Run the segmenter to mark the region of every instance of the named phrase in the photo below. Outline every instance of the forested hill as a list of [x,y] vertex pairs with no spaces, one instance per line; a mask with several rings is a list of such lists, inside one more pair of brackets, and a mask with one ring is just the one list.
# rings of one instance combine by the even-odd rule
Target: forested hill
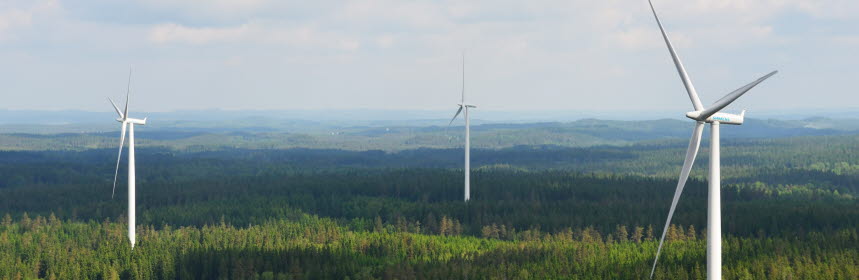
[[[124,160],[120,166],[116,197],[111,196],[119,132],[0,134],[0,279],[647,279],[691,130],[691,122],[676,120],[637,122],[585,120],[569,123],[475,125],[472,155],[472,201],[462,202],[462,127],[353,127],[334,132],[241,130],[206,132],[200,129],[162,128],[154,124],[137,129],[137,246],[131,251],[126,236],[127,193]],[[747,125],[725,127],[722,148],[723,271],[726,279],[859,279],[859,135],[820,123],[813,124],[750,121]],[[670,230],[654,279],[700,279],[704,278],[708,145],[706,137]]]
[[[472,202],[462,203],[462,169],[409,166],[431,155],[443,161],[461,160],[461,151],[425,149],[395,153],[328,150],[228,150],[184,153],[152,148],[137,151],[138,246],[132,252],[125,237],[126,190],[120,182],[115,199],[110,197],[116,150],[0,152],[0,271],[0,279],[385,279],[645,279],[649,273],[657,241],[674,189],[683,143],[641,146],[639,155],[627,147],[520,149],[482,150],[473,156],[509,164],[476,164],[472,179]],[[857,139],[840,135],[749,141],[725,145],[725,184],[723,189],[724,275],[729,279],[856,279],[859,275],[859,219]],[[700,175],[705,168],[699,164],[678,208],[655,279],[703,279],[705,270],[706,182]],[[583,169],[591,162],[616,172],[579,172],[545,167],[546,161]],[[821,147],[832,147],[831,153],[818,153]]]
[[[161,147],[179,151],[196,151],[240,148],[249,149],[286,149],[290,148],[397,151],[422,148],[453,148],[462,146],[463,136],[461,124],[456,123],[451,127],[445,126],[446,121],[440,119],[436,122],[418,121],[411,125],[407,122],[374,123],[358,126],[313,123],[297,121],[278,121],[267,119],[260,122],[233,120],[212,123],[180,122],[159,123],[158,119],[150,119],[148,125],[135,128],[138,147]],[[615,121],[587,119],[573,122],[531,123],[488,123],[472,125],[472,147],[480,149],[498,149],[519,146],[551,145],[565,147],[624,146],[647,141],[658,141],[668,139],[688,139],[693,125],[692,121],[668,119],[645,121]],[[62,125],[0,125],[0,150],[79,150],[108,148],[117,146],[118,125],[109,120],[97,125],[74,124]],[[721,134],[724,139],[764,138],[777,138],[801,136],[842,135],[859,133],[858,121],[813,118],[800,121],[785,121],[749,119],[745,125],[726,127]]]

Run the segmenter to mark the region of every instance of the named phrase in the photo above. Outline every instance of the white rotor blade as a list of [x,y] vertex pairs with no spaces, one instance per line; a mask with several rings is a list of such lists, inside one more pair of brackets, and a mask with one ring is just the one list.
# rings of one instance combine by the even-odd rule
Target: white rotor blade
[[112,194],[111,198],[113,198],[115,193],[115,189],[118,175],[118,170],[121,158],[122,150],[124,144],[127,124],[124,121],[122,124],[121,133],[121,137],[119,149],[117,162],[115,171],[115,175]]
[[662,35],[672,57],[673,61],[690,98],[693,104],[695,111],[699,111],[704,109],[692,82],[687,72],[675,50],[657,15],[651,0],[648,0],[654,16],[659,27]]
[[127,92],[125,108],[124,113],[123,115],[127,117],[128,115],[128,109],[130,94],[131,79],[132,73],[132,68],[129,69],[129,74],[127,88]]
[[676,189],[662,235],[654,262],[651,274],[651,278],[652,278],[666,234],[677,205],[688,178],[699,149],[703,130],[704,122],[697,122],[693,132],[693,134],[687,149],[686,155]]
[[112,100],[113,99],[108,98],[108,99],[113,106],[116,111],[118,114],[120,119],[123,119],[124,117],[123,113],[122,112],[118,107]]
[[466,104],[465,101],[465,52],[463,49],[462,60],[462,104]]
[[465,106],[460,105],[459,109],[458,110],[454,116],[451,120],[449,124],[449,127],[452,123],[458,116],[462,111],[464,107]]
[[741,96],[760,83],[772,76],[778,73],[778,71],[774,71],[740,88],[728,94],[722,98],[715,102],[708,108],[701,112],[700,119],[705,119],[718,112],[730,104]]

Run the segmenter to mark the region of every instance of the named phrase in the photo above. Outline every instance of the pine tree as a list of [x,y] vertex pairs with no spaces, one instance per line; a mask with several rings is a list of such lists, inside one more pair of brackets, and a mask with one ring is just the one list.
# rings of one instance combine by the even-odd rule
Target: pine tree
[[382,232],[384,229],[384,225],[380,216],[376,216],[374,220],[374,231],[377,232]]
[[55,228],[59,227],[61,223],[58,218],[57,218],[53,212],[52,211],[49,217],[48,222],[51,226]]
[[654,234],[652,225],[648,225],[646,230],[645,237],[645,241],[653,241],[654,238]]
[[447,216],[443,216],[441,221],[439,230],[439,234],[443,236],[448,235],[451,233],[452,226]]
[[672,224],[673,225],[670,225],[666,234],[665,240],[670,242],[671,241],[676,241],[680,239],[679,237],[678,228],[676,225]]
[[409,227],[407,222],[405,218],[403,216],[397,215],[396,220],[396,226],[398,231],[401,232],[407,232],[409,231]]
[[[454,231],[454,235],[458,235],[456,236],[462,235],[463,231],[463,228],[459,220],[454,220],[453,231]],[[497,233],[497,228],[496,231]]]
[[24,212],[24,213],[21,219],[20,223],[22,227],[29,230],[32,222],[27,212]]
[[492,227],[487,225],[488,226],[483,226],[481,230],[481,234],[483,238],[492,238],[493,236],[493,232]]
[[500,231],[499,226],[498,228],[497,224],[493,223],[491,227],[491,237],[497,239],[501,236],[499,236]]
[[432,212],[429,212],[425,218],[424,223],[426,230],[428,234],[436,234],[439,232],[438,229],[438,222]]
[[415,221],[412,228],[412,233],[422,233],[421,221]]
[[6,213],[3,218],[2,220],[2,224],[5,228],[6,227],[10,226],[12,222],[12,218],[10,214]]
[[697,232],[694,226],[695,225],[690,225],[686,233],[687,235],[687,240],[697,240]]
[[644,233],[644,228],[640,227],[641,226],[636,226],[631,238],[633,242],[640,243],[642,240]]
[[614,235],[618,242],[624,242],[628,241],[628,233],[627,229],[625,225],[618,225],[616,231]]

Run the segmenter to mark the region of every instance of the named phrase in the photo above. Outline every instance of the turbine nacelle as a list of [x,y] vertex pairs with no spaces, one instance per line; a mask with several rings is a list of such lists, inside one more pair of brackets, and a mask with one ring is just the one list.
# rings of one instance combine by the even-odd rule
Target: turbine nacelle
[[119,121],[121,122],[138,125],[145,125],[147,120],[147,118],[142,119],[127,118],[127,119],[123,121]]
[[742,125],[744,122],[745,109],[739,115],[735,114],[724,113],[718,112],[706,117],[702,116],[703,111],[694,111],[686,113],[686,117],[698,121],[708,123],[718,122],[721,124],[738,125]]
[[457,103],[459,109],[458,109],[454,116],[449,123],[449,126],[453,123],[463,110],[465,108],[467,112],[467,108],[476,108],[476,106],[474,105],[462,103]]

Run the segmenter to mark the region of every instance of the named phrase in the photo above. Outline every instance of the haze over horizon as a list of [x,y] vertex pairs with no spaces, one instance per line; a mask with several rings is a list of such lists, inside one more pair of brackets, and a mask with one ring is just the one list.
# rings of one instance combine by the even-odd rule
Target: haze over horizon
[[[254,120],[263,121],[290,121],[328,123],[336,123],[346,126],[359,126],[368,123],[404,125],[419,127],[424,126],[445,126],[449,121],[451,110],[394,110],[372,109],[294,110],[238,110],[205,109],[201,110],[182,110],[159,112],[133,112],[133,116],[148,117],[150,121],[161,123],[167,122],[173,125],[181,123],[189,124],[216,121],[250,122]],[[473,120],[476,124],[499,123],[519,123],[572,122],[591,119],[609,121],[644,121],[670,119],[679,120],[689,120],[683,115],[668,111],[577,111],[555,110],[542,111],[536,110],[482,110],[474,113]],[[57,110],[16,110],[0,109],[0,125],[113,124],[111,120],[115,113],[111,111]],[[747,118],[757,120],[774,120],[785,121],[821,118],[842,121],[859,119],[859,109],[845,109],[841,110],[805,110],[798,112],[787,110],[759,111],[749,111]],[[462,125],[461,120],[454,123],[455,126]]]
[[[465,49],[468,100],[484,112],[497,111],[675,112],[678,117],[691,108],[645,1],[631,1],[448,2],[346,1],[341,4],[288,1],[174,1],[146,0],[123,2],[101,0],[74,3],[64,0],[9,0],[0,5],[0,57],[8,67],[0,68],[0,91],[5,96],[0,109],[111,111],[105,96],[122,100],[129,65],[134,64],[132,106],[136,112],[165,112],[193,110],[450,110],[452,114],[460,93],[460,54]],[[859,105],[859,95],[851,94],[857,73],[855,50],[859,43],[859,2],[838,0],[816,1],[695,1],[659,0],[654,2],[706,104],[774,69],[780,72],[726,110],[768,111],[854,109]]]

